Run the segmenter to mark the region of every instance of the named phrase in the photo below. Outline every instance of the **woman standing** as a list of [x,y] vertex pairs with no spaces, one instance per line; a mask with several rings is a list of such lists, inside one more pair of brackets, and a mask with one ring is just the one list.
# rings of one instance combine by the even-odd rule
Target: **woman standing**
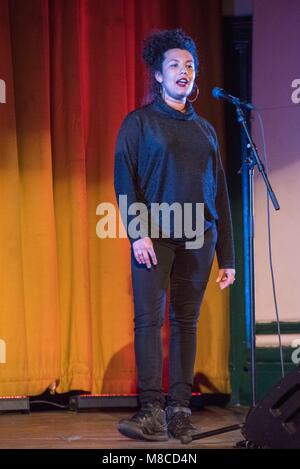
[[[169,436],[177,438],[199,431],[190,422],[191,411],[189,407],[191,397],[196,349],[196,333],[199,311],[216,251],[219,267],[217,281],[222,290],[234,282],[235,274],[234,250],[230,209],[226,181],[222,165],[215,131],[209,123],[197,114],[188,98],[195,88],[195,79],[199,63],[195,42],[180,29],[155,32],[148,37],[144,44],[143,57],[150,71],[152,102],[128,114],[121,127],[117,141],[115,157],[115,189],[118,202],[120,195],[126,195],[128,205],[141,201],[150,210],[151,204],[167,204],[170,208],[175,203],[184,209],[186,203],[192,206],[190,219],[194,227],[197,216],[197,204],[204,203],[204,226],[201,233],[195,232],[194,243],[200,236],[204,236],[204,242],[188,248],[186,233],[178,236],[178,224],[173,216],[167,231],[160,218],[150,222],[151,226],[157,223],[160,237],[153,237],[150,231],[143,231],[137,239],[129,229],[132,216],[127,214],[125,221],[131,246],[131,266],[134,301],[134,338],[141,409],[131,419],[124,419],[119,422],[118,429],[123,435],[133,438],[154,441],[166,440]],[[163,323],[167,289],[170,282],[170,316],[169,390],[166,402],[162,389],[162,355],[161,328]]]

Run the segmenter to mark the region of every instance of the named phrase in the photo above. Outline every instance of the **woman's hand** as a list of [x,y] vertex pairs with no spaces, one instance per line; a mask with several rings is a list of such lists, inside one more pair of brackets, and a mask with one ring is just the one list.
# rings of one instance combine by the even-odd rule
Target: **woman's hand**
[[219,273],[216,282],[219,283],[219,286],[221,290],[225,289],[225,288],[234,283],[235,279],[235,273],[236,273],[235,269],[231,269],[227,268],[225,269],[219,269]]
[[145,237],[135,241],[132,245],[132,247],[135,258],[139,264],[146,264],[147,268],[151,268],[151,259],[153,264],[153,265],[157,265],[157,260],[152,241],[149,237]]

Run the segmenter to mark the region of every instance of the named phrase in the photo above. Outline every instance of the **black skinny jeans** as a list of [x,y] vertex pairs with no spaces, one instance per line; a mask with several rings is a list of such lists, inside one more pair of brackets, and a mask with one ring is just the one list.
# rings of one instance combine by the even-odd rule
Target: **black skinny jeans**
[[147,403],[157,403],[164,407],[165,399],[162,389],[162,378],[163,356],[162,351],[161,328],[163,324],[168,284],[170,280],[170,300],[169,311],[170,329],[169,370],[169,389],[167,405],[175,405],[188,406],[191,398],[196,350],[197,325],[200,308],[209,277],[213,261],[217,237],[216,225],[214,224],[205,232],[204,245],[199,249],[185,249],[185,243],[167,239],[154,239],[153,243],[158,262],[157,266],[152,266],[150,270],[143,264],[138,264],[132,253],[131,258],[132,280],[134,299],[135,325],[135,351],[141,407]]

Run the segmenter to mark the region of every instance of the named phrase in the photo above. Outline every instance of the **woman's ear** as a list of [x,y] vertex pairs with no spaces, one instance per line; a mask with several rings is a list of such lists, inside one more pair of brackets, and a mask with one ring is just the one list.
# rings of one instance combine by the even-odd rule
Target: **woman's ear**
[[163,79],[162,75],[160,71],[156,71],[155,73],[155,77],[158,82],[161,83],[162,83]]

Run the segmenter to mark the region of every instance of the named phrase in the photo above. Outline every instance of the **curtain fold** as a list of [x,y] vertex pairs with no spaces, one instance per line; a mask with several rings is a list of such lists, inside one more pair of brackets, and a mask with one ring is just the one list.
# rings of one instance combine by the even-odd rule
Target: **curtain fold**
[[[219,106],[212,106],[209,89],[215,85],[222,86],[221,49],[221,1],[175,0],[41,0],[1,0],[0,5],[0,78],[6,82],[6,102],[0,104],[0,331],[0,339],[6,344],[6,355],[0,359],[0,395],[39,394],[55,381],[58,393],[78,389],[98,393],[120,394],[136,392],[133,340],[133,312],[128,241],[124,239],[99,239],[96,234],[97,206],[104,201],[116,205],[113,187],[113,163],[115,139],[122,120],[129,111],[140,105],[146,88],[146,75],[141,56],[141,41],[152,29],[183,27],[199,44],[201,68],[198,83],[202,95],[196,110],[212,121],[221,136],[223,116]],[[199,344],[196,367],[195,389],[213,392],[229,392],[228,359],[228,294],[220,293],[215,285],[216,269],[216,264],[202,310],[199,331]],[[165,361],[167,365],[168,327],[164,329]],[[167,386],[167,372],[164,381]]]

